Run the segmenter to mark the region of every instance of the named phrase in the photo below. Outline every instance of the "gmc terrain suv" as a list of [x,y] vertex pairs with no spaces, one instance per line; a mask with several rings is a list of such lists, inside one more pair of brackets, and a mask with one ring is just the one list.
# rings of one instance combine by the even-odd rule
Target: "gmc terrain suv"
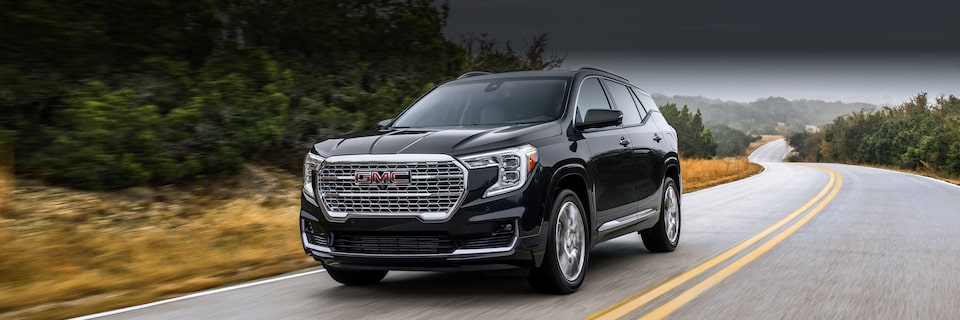
[[377,131],[316,143],[305,158],[300,220],[302,241],[306,253],[322,263],[331,278],[345,285],[369,285],[381,281],[389,270],[455,271],[528,268],[530,285],[543,292],[561,294],[575,292],[583,281],[591,247],[600,242],[638,231],[647,250],[657,252],[673,251],[678,244],[680,227],[681,170],[678,159],[676,133],[659,112],[651,97],[622,77],[593,67],[579,69],[499,73],[471,72],[433,88],[395,118],[381,121]]

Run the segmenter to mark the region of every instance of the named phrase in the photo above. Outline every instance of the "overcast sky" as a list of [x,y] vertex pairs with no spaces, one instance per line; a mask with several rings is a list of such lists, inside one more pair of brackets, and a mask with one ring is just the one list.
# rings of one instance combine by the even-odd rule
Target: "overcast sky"
[[921,91],[933,95],[960,94],[960,2],[906,1],[875,0],[871,1],[690,1],[610,1],[606,0],[576,1],[569,0],[535,1],[488,0],[482,1],[452,0],[445,35],[453,40],[470,33],[485,33],[499,40],[509,40],[517,47],[523,47],[524,40],[538,33],[548,33],[550,40],[549,50],[568,55],[563,67],[596,66],[620,73],[648,91],[666,94],[700,95],[727,100],[748,101],[770,96],[866,102],[880,104],[898,104]]

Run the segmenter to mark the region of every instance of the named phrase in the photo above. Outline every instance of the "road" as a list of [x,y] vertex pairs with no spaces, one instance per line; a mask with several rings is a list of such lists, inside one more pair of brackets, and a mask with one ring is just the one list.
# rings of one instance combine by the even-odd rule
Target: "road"
[[756,163],[779,162],[783,160],[792,149],[787,143],[785,139],[779,139],[767,143],[761,146],[749,155],[749,160]]
[[[106,319],[276,318],[347,319],[605,319],[625,318],[718,319],[960,319],[960,187],[918,176],[877,169],[843,165],[765,162],[766,171],[750,178],[685,195],[682,200],[683,221],[680,246],[674,253],[648,254],[637,235],[627,235],[594,247],[585,284],[576,294],[562,296],[540,295],[528,287],[522,273],[437,273],[391,272],[380,286],[346,288],[332,281],[322,270],[313,269],[279,278],[225,289],[95,317]],[[754,153],[754,157],[781,160],[784,143],[780,139]]]

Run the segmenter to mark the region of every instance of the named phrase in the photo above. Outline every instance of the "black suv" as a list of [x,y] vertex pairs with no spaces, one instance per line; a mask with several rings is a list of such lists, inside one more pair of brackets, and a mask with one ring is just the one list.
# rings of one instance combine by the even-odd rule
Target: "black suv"
[[305,159],[300,221],[303,246],[307,254],[320,261],[334,280],[347,285],[365,285],[380,282],[389,270],[485,270],[528,267],[531,286],[546,293],[573,293],[582,283],[593,244],[638,231],[647,250],[658,252],[673,251],[679,241],[681,178],[675,130],[665,121],[651,97],[620,76],[594,68],[578,69],[500,73],[471,72],[433,88],[394,119],[381,121],[378,131],[316,143]]

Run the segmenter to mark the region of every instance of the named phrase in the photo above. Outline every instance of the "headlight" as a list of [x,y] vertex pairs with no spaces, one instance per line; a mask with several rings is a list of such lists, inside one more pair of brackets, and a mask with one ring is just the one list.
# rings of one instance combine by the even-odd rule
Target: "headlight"
[[316,198],[314,192],[313,181],[321,164],[324,162],[324,158],[312,153],[308,153],[304,161],[303,172],[303,193],[312,198]]
[[519,189],[526,181],[530,173],[534,168],[537,162],[537,149],[530,145],[523,145],[518,147],[487,153],[462,157],[459,159],[465,164],[468,169],[474,169],[490,167],[497,167],[499,170],[497,181],[485,191],[484,197],[489,197],[505,193]]

